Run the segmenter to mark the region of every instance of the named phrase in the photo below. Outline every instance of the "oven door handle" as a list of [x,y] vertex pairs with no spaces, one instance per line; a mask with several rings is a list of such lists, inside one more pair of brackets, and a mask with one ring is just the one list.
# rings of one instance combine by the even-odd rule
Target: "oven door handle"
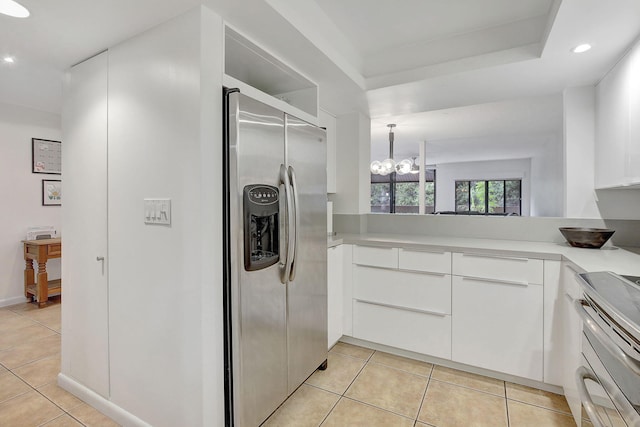
[[596,376],[584,366],[580,366],[575,373],[575,379],[579,396],[583,406],[590,420],[595,427],[606,427],[606,424],[602,420],[596,410],[596,407],[590,395],[586,386],[586,380],[591,380],[599,384],[600,383]]
[[616,344],[593,319],[585,309],[584,306],[589,304],[585,300],[577,299],[573,301],[573,305],[584,324],[589,330],[611,355],[617,359],[621,363],[637,375],[640,375],[640,361],[631,356]]

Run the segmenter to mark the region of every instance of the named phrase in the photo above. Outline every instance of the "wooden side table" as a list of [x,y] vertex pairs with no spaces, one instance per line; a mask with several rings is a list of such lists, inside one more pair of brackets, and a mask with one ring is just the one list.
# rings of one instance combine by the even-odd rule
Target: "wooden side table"
[[[24,274],[24,287],[25,297],[37,301],[40,309],[45,306],[49,296],[54,295],[58,295],[62,293],[61,279],[49,281],[46,269],[46,264],[49,259],[60,258],[62,253],[61,246],[61,238],[55,238],[53,239],[31,240],[22,241],[24,248],[24,258],[26,264]],[[34,259],[38,265],[37,278],[35,274],[33,263]]]

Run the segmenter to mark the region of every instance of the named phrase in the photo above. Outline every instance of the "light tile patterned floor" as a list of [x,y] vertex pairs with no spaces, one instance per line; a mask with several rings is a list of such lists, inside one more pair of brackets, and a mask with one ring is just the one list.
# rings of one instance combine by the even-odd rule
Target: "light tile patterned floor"
[[72,427],[85,426],[110,427],[118,424],[74,396],[57,386],[57,375],[60,371],[61,298],[49,298],[48,306],[38,309],[36,304],[26,303],[0,308],[0,426],[15,427]]
[[[563,396],[405,358],[339,342],[329,353],[328,370],[316,372],[265,422],[265,426],[302,427],[306,426],[419,427],[562,427],[575,425]],[[51,299],[47,307],[39,310],[35,304],[26,303],[0,309],[0,426],[43,427],[89,426],[110,427],[118,424],[56,385],[56,377],[60,367],[60,299]]]
[[576,427],[569,409],[563,396],[486,377],[409,359],[344,343],[339,343],[330,350],[327,371],[316,371],[263,425],[267,427],[282,426],[339,426],[460,427]]

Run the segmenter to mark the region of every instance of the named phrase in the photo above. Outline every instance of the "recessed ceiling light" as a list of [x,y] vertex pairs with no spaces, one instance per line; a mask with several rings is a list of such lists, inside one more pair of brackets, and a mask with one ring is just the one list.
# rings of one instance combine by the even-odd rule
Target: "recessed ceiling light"
[[592,46],[589,44],[581,44],[570,50],[574,53],[582,53],[587,51],[591,49]]
[[15,61],[15,59],[14,58],[10,56],[7,56],[3,58],[3,61],[6,63],[14,63]]
[[13,0],[0,0],[0,13],[13,17],[24,18],[28,17],[30,14],[28,10],[23,6]]

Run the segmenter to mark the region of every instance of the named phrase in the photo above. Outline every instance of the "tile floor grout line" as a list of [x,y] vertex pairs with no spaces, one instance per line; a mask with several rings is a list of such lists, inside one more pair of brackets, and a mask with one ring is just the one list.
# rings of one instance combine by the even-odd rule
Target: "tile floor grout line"
[[342,394],[343,397],[347,397],[345,395],[346,393],[356,380],[364,369],[368,364],[368,360],[367,360],[360,369],[352,381],[351,381]]
[[374,361],[370,361],[372,364],[394,369],[405,373],[429,379],[431,375],[425,375],[419,374],[414,372],[399,368],[398,367],[387,364]]
[[386,409],[380,407],[354,398],[353,397],[343,396],[343,398],[368,406],[372,408],[380,410],[391,414],[396,415],[405,419],[410,420],[415,422],[416,420],[411,418],[411,417]]
[[[420,403],[416,417],[414,425],[417,425],[418,419],[421,412],[422,408],[425,403],[427,390],[428,390],[430,382],[431,382],[431,378],[430,375],[427,381],[427,384]],[[432,370],[430,371],[433,371],[433,367]]]
[[333,411],[343,397],[344,396],[340,396],[336,401],[335,403],[330,409],[325,416],[318,425],[318,427],[322,426],[322,425],[327,419]]
[[496,397],[505,398],[505,396],[489,392],[468,386],[443,380],[436,378],[430,378],[435,381],[455,386],[475,391],[492,396]]
[[557,413],[564,415],[572,416],[571,412],[567,412],[560,410],[551,408],[539,405],[539,404],[532,403],[521,400],[511,398],[507,398],[508,401],[511,401],[526,405],[531,406],[549,411]]
[[507,395],[507,391],[506,380],[503,384],[505,396],[505,402],[504,402],[506,410],[507,426],[508,427],[510,427],[510,425],[509,408]]

